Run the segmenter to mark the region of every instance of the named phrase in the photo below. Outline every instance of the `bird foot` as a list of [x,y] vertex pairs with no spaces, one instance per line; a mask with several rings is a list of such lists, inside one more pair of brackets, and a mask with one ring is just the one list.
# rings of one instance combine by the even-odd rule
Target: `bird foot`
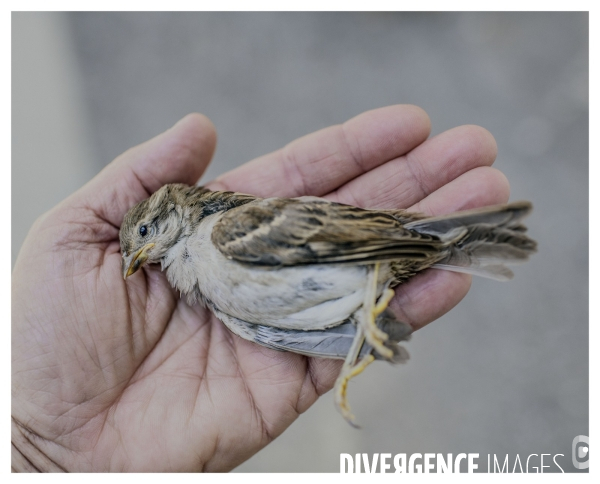
[[370,354],[359,361],[356,365],[352,366],[346,361],[343,366],[341,372],[336,381],[334,389],[335,393],[335,404],[338,410],[347,422],[352,426],[356,428],[360,428],[355,421],[355,417],[352,413],[347,398],[347,387],[350,379],[362,373],[367,366],[375,360],[374,355]]
[[377,303],[373,309],[374,316],[373,314],[374,320],[382,313],[387,309],[390,301],[394,298],[395,293],[393,289],[387,288],[380,297]]
[[358,428],[348,402],[347,395],[347,389],[350,379],[362,373],[367,366],[376,359],[371,352],[357,362],[362,346],[366,342],[376,351],[386,359],[391,360],[395,356],[392,350],[383,344],[389,339],[388,335],[377,327],[376,322],[377,317],[385,310],[394,295],[394,291],[388,288],[383,293],[377,302],[377,283],[380,262],[369,268],[367,285],[363,304],[362,311],[357,313],[357,331],[354,339],[334,388],[335,397],[335,405],[346,421],[354,427]]
[[380,263],[376,263],[369,273],[369,278],[363,306],[364,316],[359,323],[363,325],[364,332],[366,341],[385,359],[390,360],[393,358],[393,351],[384,344],[390,337],[376,326],[376,319],[387,307],[394,295],[394,291],[388,288],[384,291],[376,304],[375,302],[379,267]]

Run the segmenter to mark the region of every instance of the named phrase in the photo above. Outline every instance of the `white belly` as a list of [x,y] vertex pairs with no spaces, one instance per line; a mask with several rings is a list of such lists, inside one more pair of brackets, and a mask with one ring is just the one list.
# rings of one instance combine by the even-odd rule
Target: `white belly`
[[[172,285],[186,295],[198,289],[203,297],[211,301],[220,311],[247,322],[293,329],[321,329],[339,324],[344,321],[362,305],[367,277],[367,266],[332,265],[328,264],[278,268],[278,269],[259,268],[227,259],[213,245],[210,239],[210,232],[221,214],[215,214],[205,219],[195,235],[182,240],[169,251],[167,274]],[[388,271],[386,266],[382,272],[381,288]]]

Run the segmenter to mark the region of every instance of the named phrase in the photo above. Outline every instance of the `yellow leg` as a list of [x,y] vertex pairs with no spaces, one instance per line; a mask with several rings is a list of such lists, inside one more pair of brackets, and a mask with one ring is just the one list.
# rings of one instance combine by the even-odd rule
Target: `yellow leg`
[[357,362],[358,357],[365,340],[384,357],[389,359],[393,358],[393,351],[383,345],[389,336],[376,326],[376,319],[387,307],[394,294],[393,290],[387,288],[376,303],[378,273],[380,264],[376,263],[373,267],[369,267],[369,277],[362,310],[356,313],[357,319],[357,331],[354,339],[334,388],[336,406],[347,422],[354,427],[358,427],[349,405],[347,397],[348,382],[354,377],[362,373],[367,366],[375,360],[374,354],[369,354]]
[[368,365],[373,362],[375,358],[371,353],[361,360],[354,366],[349,366],[345,363],[340,375],[336,381],[335,388],[335,403],[338,409],[346,421],[355,428],[359,427],[355,422],[355,418],[351,411],[347,398],[347,388],[349,380],[363,372]]
[[380,297],[374,309],[374,316],[375,318],[381,314],[388,306],[390,301],[394,297],[395,293],[391,288],[387,288],[384,292]]
[[376,317],[384,311],[394,294],[391,289],[387,289],[380,298],[376,305],[377,282],[380,263],[378,261],[370,270],[363,305],[363,317],[358,321],[363,327],[366,340],[380,355],[387,359],[393,358],[393,351],[385,346],[384,342],[388,339],[388,335],[376,326]]

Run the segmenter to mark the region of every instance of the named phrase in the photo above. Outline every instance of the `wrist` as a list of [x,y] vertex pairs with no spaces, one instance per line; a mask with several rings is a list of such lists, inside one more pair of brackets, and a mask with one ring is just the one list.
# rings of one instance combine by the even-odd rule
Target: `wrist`
[[35,441],[40,438],[18,422],[11,416],[11,466],[12,472],[65,472],[65,469],[51,459],[35,445]]

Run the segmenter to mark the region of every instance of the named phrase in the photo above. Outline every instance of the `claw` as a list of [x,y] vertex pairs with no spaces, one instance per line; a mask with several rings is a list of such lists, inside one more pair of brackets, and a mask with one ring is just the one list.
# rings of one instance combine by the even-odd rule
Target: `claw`
[[356,334],[339,376],[336,381],[334,389],[335,395],[335,403],[338,410],[349,424],[355,428],[359,428],[352,413],[348,402],[347,393],[348,382],[354,377],[363,372],[368,365],[376,359],[372,352],[357,362],[360,351],[365,341],[376,351],[385,358],[389,360],[393,360],[394,352],[383,344],[390,338],[386,333],[378,328],[376,324],[376,318],[386,309],[395,292],[387,288],[376,303],[378,273],[380,262],[373,265],[369,270],[369,277],[365,294],[362,310],[356,313],[357,319]]
[[385,310],[394,293],[390,288],[385,290],[376,305],[375,300],[377,289],[377,282],[380,263],[378,261],[370,271],[368,284],[363,305],[364,317],[363,321],[358,323],[363,325],[366,340],[381,356],[388,360],[393,359],[393,351],[383,344],[389,339],[388,335],[377,327],[376,322],[376,317]]
[[352,426],[356,428],[360,428],[355,421],[355,417],[352,413],[347,398],[347,388],[349,380],[363,372],[368,365],[373,362],[375,358],[371,353],[361,360],[354,366],[350,366],[345,362],[341,372],[335,384],[335,403],[338,409],[346,421]]

